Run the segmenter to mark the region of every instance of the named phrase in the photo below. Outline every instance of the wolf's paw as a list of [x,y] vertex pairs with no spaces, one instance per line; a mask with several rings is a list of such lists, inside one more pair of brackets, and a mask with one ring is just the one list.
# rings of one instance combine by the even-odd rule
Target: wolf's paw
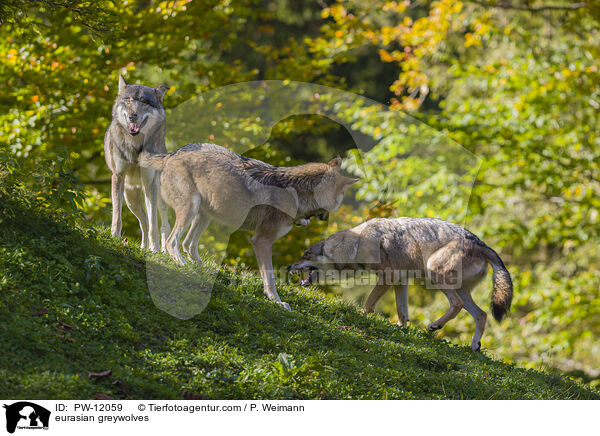
[[428,326],[428,330],[431,332],[438,330],[442,328],[443,327],[435,324],[432,324]]
[[204,262],[200,259],[202,258],[196,257],[192,257],[192,261],[196,263],[196,264],[200,266],[204,266]]
[[277,302],[282,306],[286,309],[286,310],[291,311],[291,308],[289,304],[285,302]]
[[198,265],[202,266],[205,264],[197,253],[191,253],[186,251],[185,253],[188,258],[194,263]]
[[186,264],[187,263],[186,261],[181,254],[178,253],[174,255],[172,253],[171,255],[172,259],[179,265],[182,266]]

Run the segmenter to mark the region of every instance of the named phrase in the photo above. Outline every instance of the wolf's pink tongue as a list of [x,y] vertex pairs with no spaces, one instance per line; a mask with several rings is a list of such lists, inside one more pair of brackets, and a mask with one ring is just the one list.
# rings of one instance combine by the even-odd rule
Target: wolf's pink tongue
[[302,279],[301,286],[303,287],[307,287],[314,283],[316,276],[317,272],[316,270],[312,270],[308,272],[305,279],[303,281]]
[[129,127],[131,132],[135,132],[139,131],[139,124],[135,123],[130,123]]

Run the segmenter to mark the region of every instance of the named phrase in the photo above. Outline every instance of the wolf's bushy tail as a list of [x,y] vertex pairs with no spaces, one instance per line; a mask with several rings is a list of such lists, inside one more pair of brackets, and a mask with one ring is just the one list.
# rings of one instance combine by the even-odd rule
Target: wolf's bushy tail
[[162,171],[166,162],[166,158],[169,154],[156,154],[150,153],[146,151],[142,151],[138,157],[138,165],[144,168],[152,168],[156,170]]
[[493,288],[491,304],[492,313],[495,319],[499,322],[510,309],[513,295],[513,285],[510,275],[503,262],[496,252],[485,245],[482,250],[482,254],[492,267],[493,271],[492,279],[493,283]]

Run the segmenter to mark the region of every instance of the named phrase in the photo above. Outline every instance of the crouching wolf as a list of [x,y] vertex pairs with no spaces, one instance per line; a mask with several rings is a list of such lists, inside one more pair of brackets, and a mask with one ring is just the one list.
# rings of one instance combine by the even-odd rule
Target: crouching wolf
[[275,241],[287,233],[295,222],[305,224],[312,215],[327,221],[329,212],[337,210],[348,187],[357,180],[343,176],[340,172],[341,158],[336,158],[328,163],[311,163],[289,167],[276,167],[261,161],[244,157],[218,145],[194,143],[189,144],[170,154],[154,154],[142,152],[139,158],[139,165],[144,168],[152,168],[161,172],[160,183],[163,198],[175,210],[176,220],[167,242],[167,251],[180,264],[186,263],[179,251],[179,240],[189,225],[189,230],[183,242],[184,251],[195,261],[200,262],[198,251],[199,238],[212,218],[235,229],[255,230],[251,239],[264,286],[265,294],[289,310],[289,304],[281,302],[277,293],[272,263],[272,246]]
[[143,151],[155,153],[166,152],[165,141],[166,124],[165,119],[165,111],[162,103],[163,97],[168,88],[164,86],[153,88],[147,86],[127,84],[123,77],[119,76],[118,95],[112,110],[112,120],[105,135],[104,142],[105,159],[112,174],[112,221],[111,232],[114,238],[120,236],[122,228],[122,203],[124,195],[128,207],[138,219],[142,234],[141,247],[156,251],[159,247],[157,208],[160,212],[163,247],[170,230],[168,219],[168,209],[158,194],[158,178],[156,170],[149,168],[140,168],[137,163],[139,153]]
[[409,321],[408,308],[408,284],[406,272],[410,272],[413,277],[423,277],[432,288],[441,290],[449,300],[450,308],[442,317],[429,326],[430,331],[439,329],[456,316],[464,306],[476,322],[476,330],[472,340],[472,350],[479,351],[487,317],[485,312],[474,303],[470,292],[486,275],[488,262],[493,268],[493,288],[491,306],[494,318],[499,322],[510,308],[513,292],[511,277],[497,253],[469,231],[458,225],[438,219],[404,217],[393,219],[372,219],[354,228],[336,233],[308,248],[300,259],[289,266],[288,270],[297,272],[304,271],[308,273],[302,284],[308,286],[318,279],[319,272],[330,270],[351,270],[366,269],[379,274],[378,283],[367,298],[363,312],[372,312],[376,303],[390,287],[394,285],[399,324],[404,325]]

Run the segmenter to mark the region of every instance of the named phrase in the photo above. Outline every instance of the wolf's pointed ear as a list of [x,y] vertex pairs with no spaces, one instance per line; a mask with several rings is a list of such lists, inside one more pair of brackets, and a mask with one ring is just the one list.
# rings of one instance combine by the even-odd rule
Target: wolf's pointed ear
[[341,157],[337,156],[328,163],[329,166],[333,168],[339,168],[341,165],[342,161]]
[[163,98],[166,93],[170,88],[168,86],[162,85],[154,89],[157,96],[161,99]]
[[349,187],[351,185],[359,181],[361,179],[357,178],[342,177],[340,184],[341,187],[345,189]]
[[359,179],[361,178],[345,178],[345,185],[348,186],[353,184],[361,180]]
[[118,90],[119,94],[126,88],[128,84],[124,78],[120,73],[119,75],[119,81]]

